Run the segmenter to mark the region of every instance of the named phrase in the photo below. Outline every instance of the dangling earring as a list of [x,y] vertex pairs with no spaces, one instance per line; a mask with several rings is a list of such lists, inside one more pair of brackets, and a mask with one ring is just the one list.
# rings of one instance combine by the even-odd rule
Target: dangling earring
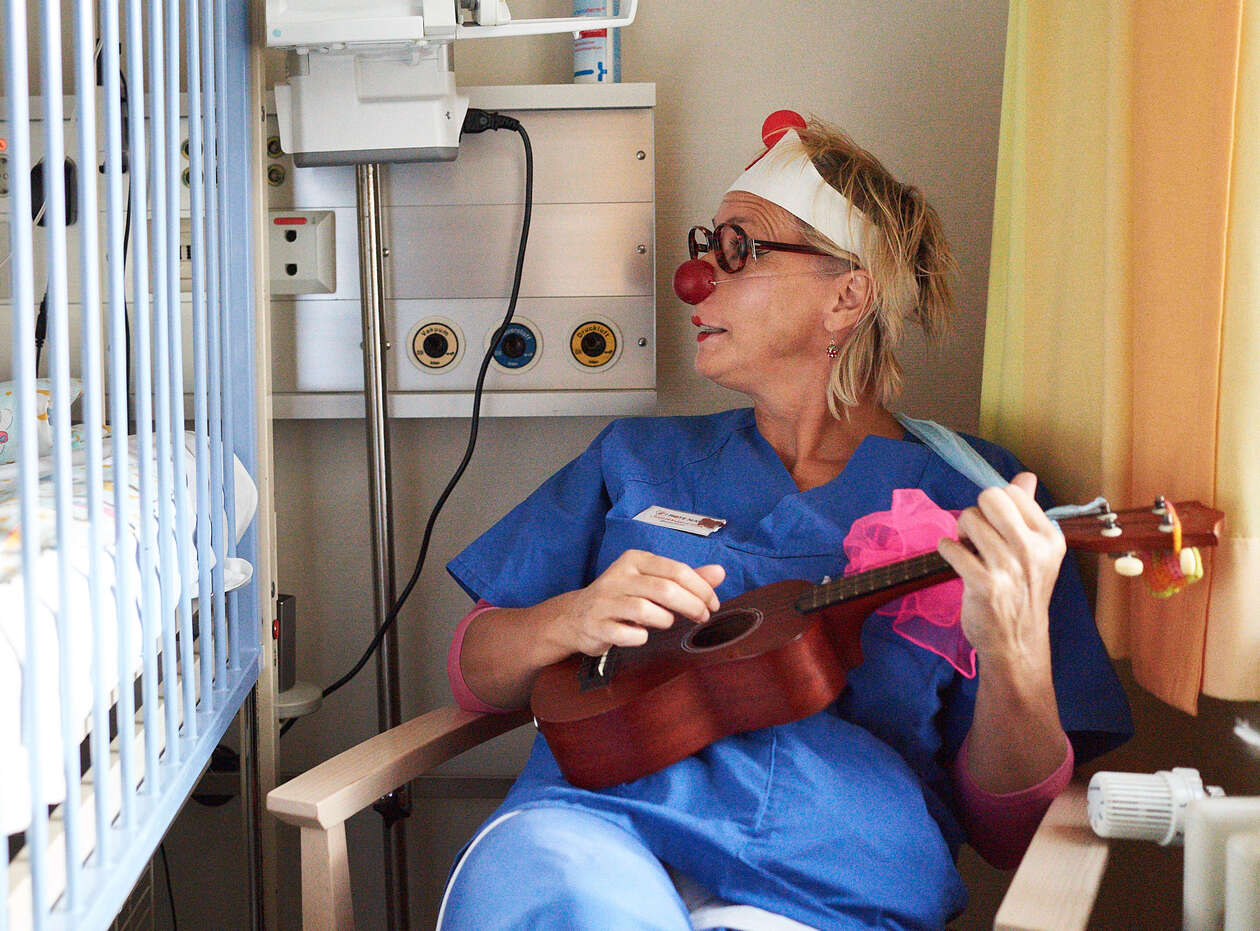
[[835,359],[838,355],[838,347],[833,336],[826,349],[826,354],[829,359]]

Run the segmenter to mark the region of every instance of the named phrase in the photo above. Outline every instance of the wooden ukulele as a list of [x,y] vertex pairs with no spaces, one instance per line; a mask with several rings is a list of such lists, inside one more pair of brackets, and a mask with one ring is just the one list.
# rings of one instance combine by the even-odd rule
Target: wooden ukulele
[[[757,588],[725,602],[719,612],[701,625],[680,617],[668,630],[653,630],[645,646],[613,649],[602,657],[576,655],[542,670],[530,695],[532,713],[569,783],[582,788],[605,788],[655,772],[728,735],[794,721],[819,712],[841,694],[848,670],[861,664],[860,633],[864,619],[885,603],[957,576],[935,551],[818,585],[795,579]],[[1192,501],[1174,505],[1178,527],[1158,501],[1156,507],[1067,519],[1059,522],[1069,547],[1099,553],[1126,554],[1129,575],[1134,554],[1216,545],[1222,513]]]

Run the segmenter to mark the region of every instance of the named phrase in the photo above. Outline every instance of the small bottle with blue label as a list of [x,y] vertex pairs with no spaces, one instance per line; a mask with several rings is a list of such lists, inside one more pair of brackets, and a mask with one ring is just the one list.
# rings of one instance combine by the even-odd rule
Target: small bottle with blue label
[[[604,29],[581,30],[574,39],[574,83],[615,83],[621,81],[620,29]],[[605,17],[618,15],[619,0],[573,0],[573,16]]]

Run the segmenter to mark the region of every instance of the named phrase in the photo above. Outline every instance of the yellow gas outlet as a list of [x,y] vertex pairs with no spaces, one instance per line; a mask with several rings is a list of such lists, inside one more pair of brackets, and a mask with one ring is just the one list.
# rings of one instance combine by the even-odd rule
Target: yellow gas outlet
[[600,321],[587,321],[578,326],[571,335],[570,344],[572,356],[582,366],[588,368],[598,368],[608,364],[615,358],[618,348],[617,333],[607,324]]

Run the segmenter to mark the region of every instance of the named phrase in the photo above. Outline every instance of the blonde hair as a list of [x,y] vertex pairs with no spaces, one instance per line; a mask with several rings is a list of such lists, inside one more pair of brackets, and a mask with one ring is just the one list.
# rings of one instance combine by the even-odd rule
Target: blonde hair
[[[870,274],[873,283],[871,309],[859,322],[838,352],[828,385],[828,404],[834,416],[841,417],[868,395],[885,407],[896,398],[902,388],[902,370],[895,354],[904,337],[907,321],[917,323],[931,343],[939,340],[947,330],[954,308],[950,282],[957,268],[937,214],[918,188],[897,181],[878,159],[840,131],[813,119],[799,134],[805,150],[821,176],[861,212],[862,267]],[[802,233],[809,243],[852,264],[850,255],[812,227],[801,221]]]

